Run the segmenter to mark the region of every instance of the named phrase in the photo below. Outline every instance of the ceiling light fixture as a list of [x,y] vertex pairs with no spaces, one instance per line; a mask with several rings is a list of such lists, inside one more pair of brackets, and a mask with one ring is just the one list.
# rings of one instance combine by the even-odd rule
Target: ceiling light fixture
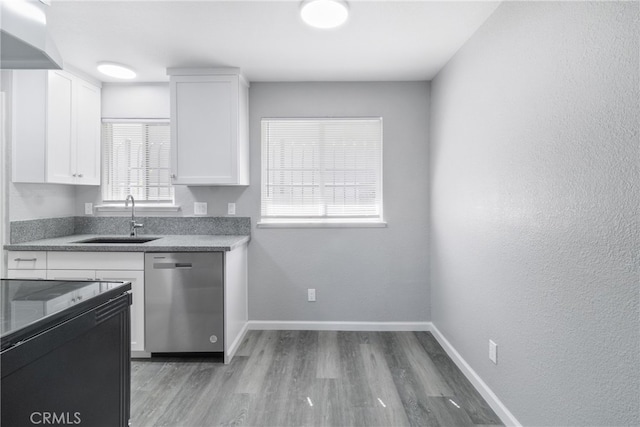
[[301,5],[300,13],[304,22],[311,26],[322,29],[328,29],[337,27],[343,24],[348,19],[349,11],[346,1],[340,0],[304,0]]
[[131,68],[121,64],[110,62],[100,62],[97,66],[98,71],[107,76],[122,79],[132,79],[136,77],[136,72]]

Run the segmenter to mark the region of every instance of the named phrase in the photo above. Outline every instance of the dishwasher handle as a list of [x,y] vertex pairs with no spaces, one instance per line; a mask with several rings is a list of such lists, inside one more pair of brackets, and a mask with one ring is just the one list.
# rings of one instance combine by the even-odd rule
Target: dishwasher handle
[[182,262],[163,262],[159,263],[153,263],[153,268],[156,269],[189,269],[193,267],[192,263]]

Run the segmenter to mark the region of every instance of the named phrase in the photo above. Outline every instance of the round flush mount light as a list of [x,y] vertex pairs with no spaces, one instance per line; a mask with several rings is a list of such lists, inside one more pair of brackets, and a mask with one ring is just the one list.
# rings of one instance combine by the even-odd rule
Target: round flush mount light
[[341,25],[347,20],[349,12],[348,6],[346,2],[341,0],[306,0],[302,2],[300,12],[302,18],[305,23],[313,27],[323,29],[328,29],[337,27]]
[[100,62],[97,67],[98,71],[107,76],[122,79],[132,79],[136,77],[135,71],[129,67],[121,64],[110,62]]

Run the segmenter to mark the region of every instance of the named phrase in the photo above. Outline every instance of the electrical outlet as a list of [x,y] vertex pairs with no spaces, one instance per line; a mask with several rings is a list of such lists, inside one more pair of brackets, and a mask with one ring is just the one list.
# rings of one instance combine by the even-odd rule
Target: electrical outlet
[[205,202],[194,202],[194,214],[197,215],[206,215],[207,213],[207,203]]
[[497,345],[494,341],[490,340],[489,341],[489,358],[493,363],[497,365]]
[[236,204],[234,203],[228,203],[228,215],[235,215],[236,213]]
[[316,290],[312,288],[311,288],[309,289],[308,290],[308,302],[315,302],[316,300]]
[[91,203],[85,203],[85,214],[88,215],[93,215],[93,204]]

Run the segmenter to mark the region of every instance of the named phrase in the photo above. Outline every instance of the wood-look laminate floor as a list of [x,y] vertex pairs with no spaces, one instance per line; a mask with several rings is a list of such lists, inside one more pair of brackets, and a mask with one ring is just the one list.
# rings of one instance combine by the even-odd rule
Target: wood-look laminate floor
[[429,332],[341,332],[319,331],[249,331],[231,364],[225,365],[205,359],[165,359],[137,360],[132,363],[131,421],[133,427],[160,426],[178,427],[235,426],[450,426],[501,425],[500,420],[462,374]]

